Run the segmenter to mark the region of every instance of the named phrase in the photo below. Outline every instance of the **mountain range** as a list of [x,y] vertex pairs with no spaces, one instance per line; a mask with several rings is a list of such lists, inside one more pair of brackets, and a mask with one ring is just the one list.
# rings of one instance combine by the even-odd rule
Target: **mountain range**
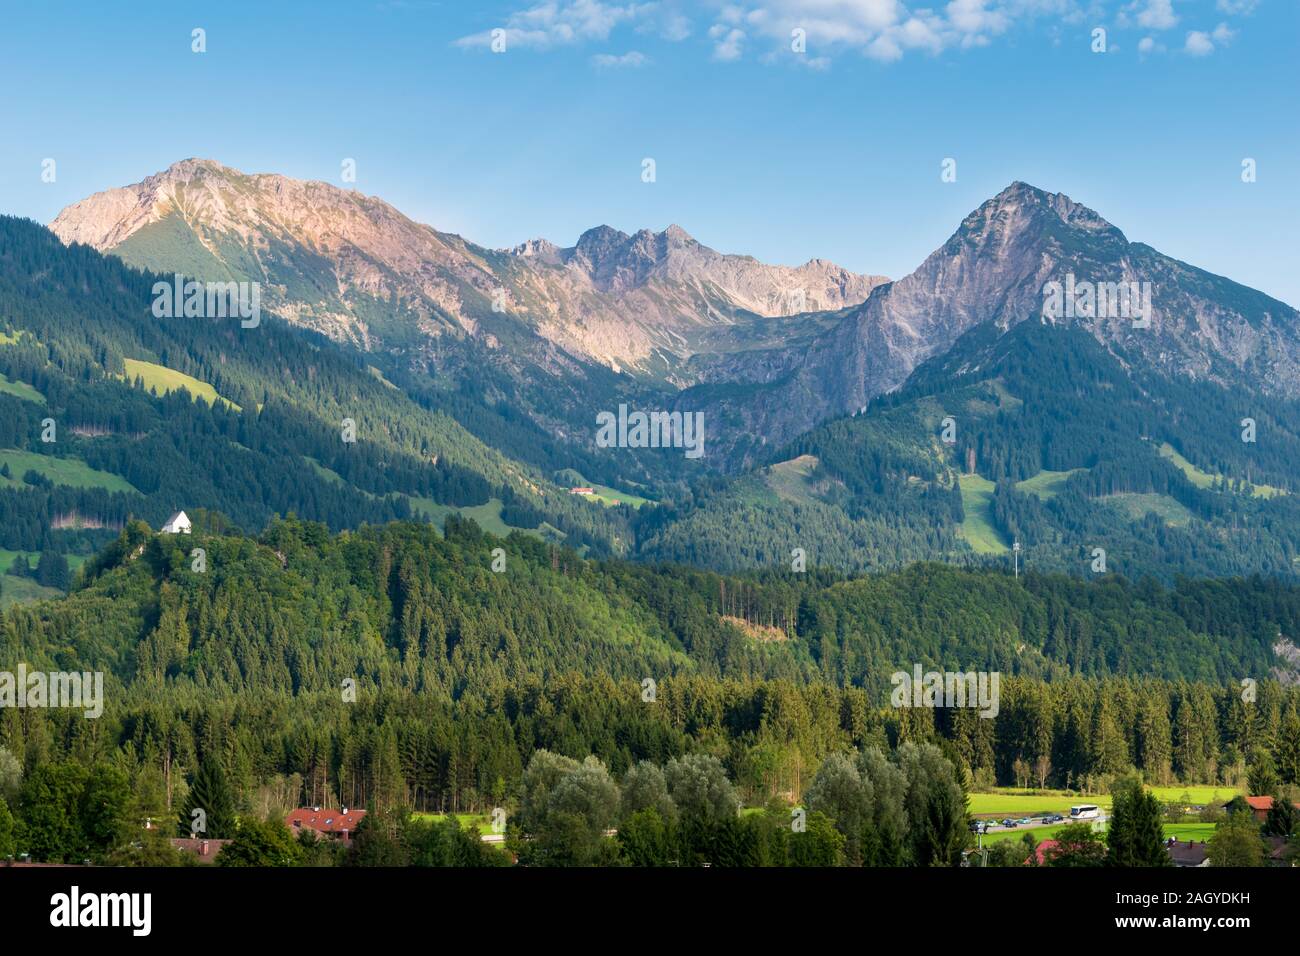
[[[1024,562],[1079,574],[1294,573],[1300,542],[1294,463],[1300,453],[1300,315],[1285,303],[1132,242],[1115,226],[1071,198],[1016,182],[981,205],[912,273],[893,282],[816,259],[794,268],[710,250],[677,226],[630,234],[599,225],[566,247],[539,239],[496,251],[411,220],[381,200],[344,189],[188,159],[129,187],[99,193],[63,209],[49,228],[5,220],[0,398],[24,426],[0,437],[10,472],[0,496],[16,524],[0,548],[85,554],[132,513],[157,521],[176,506],[214,510],[251,529],[288,510],[338,529],[393,517],[471,516],[499,534],[513,528],[590,553],[686,562],[722,569],[788,567],[797,548],[810,562],[852,570],[898,566],[919,559],[1001,564],[1019,543]],[[152,280],[177,273],[204,281],[256,281],[270,316],[262,329],[150,315]],[[622,406],[703,414],[708,455],[692,461],[673,449],[599,448],[595,416]],[[1079,293],[1133,288],[1141,316]],[[49,414],[66,426],[64,445],[39,443],[39,421]],[[357,445],[336,441],[342,418],[358,424]],[[1048,289],[1078,293],[1054,309]]]
[[[249,175],[208,160],[188,159],[133,186],[98,193],[63,210],[50,226],[66,242],[81,242],[140,267],[159,271],[180,270],[200,280],[254,280],[264,283],[268,305],[289,320],[369,350],[417,341],[436,350],[440,338],[469,339],[494,350],[534,337],[567,353],[573,359],[679,384],[690,382],[684,363],[698,353],[777,344],[801,330],[801,321],[768,321],[861,303],[885,277],[860,275],[819,259],[796,268],[763,264],[748,256],[723,255],[701,244],[677,226],[629,235],[607,226],[592,227],[567,249],[540,238],[507,250],[492,250],[411,220],[381,200],[320,182],[303,182],[272,174]],[[541,362],[556,354],[537,343],[534,355]]]

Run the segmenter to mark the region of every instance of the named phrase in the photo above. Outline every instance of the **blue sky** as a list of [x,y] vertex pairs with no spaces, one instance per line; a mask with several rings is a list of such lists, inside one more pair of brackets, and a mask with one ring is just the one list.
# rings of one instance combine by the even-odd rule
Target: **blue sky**
[[[3,4],[0,210],[48,222],[65,205],[103,188],[135,182],[185,156],[209,157],[237,168],[338,182],[343,159],[356,159],[358,190],[380,196],[413,218],[494,247],[542,236],[567,246],[585,229],[603,222],[628,231],[677,223],[710,247],[792,265],[820,256],[864,272],[903,276],[944,240],[968,211],[1018,178],[1094,207],[1134,239],[1300,306],[1300,130],[1300,4],[1290,0],[835,0],[422,2],[418,0],[110,4],[48,0]],[[207,53],[191,52],[195,27],[206,30]],[[1257,182],[1240,181],[1245,157],[1257,162]],[[944,159],[956,159],[956,182],[940,181]],[[57,161],[55,183],[40,181],[45,158]],[[643,159],[656,162],[656,182],[642,182]],[[505,52],[489,49],[493,29],[504,30]],[[1093,52],[1097,27],[1106,29],[1106,53]],[[793,52],[793,30],[803,30],[805,51]]]

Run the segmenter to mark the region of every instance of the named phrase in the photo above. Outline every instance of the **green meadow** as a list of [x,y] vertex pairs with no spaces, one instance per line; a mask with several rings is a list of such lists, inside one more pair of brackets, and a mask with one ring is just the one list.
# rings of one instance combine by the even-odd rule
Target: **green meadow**
[[591,487],[594,494],[585,497],[589,500],[597,501],[609,508],[623,503],[636,508],[649,503],[649,499],[590,481],[574,469],[569,468],[555,474],[555,481],[563,487]]
[[14,560],[21,554],[27,558],[29,565],[34,565],[34,563],[39,557],[39,552],[28,552],[16,551],[0,548],[0,576],[9,570]]
[[[429,498],[406,495],[401,495],[407,500],[414,515],[426,518],[441,530],[448,515],[454,512],[464,517],[472,518],[484,530],[499,537],[506,537],[513,531],[519,531],[542,540],[558,541],[566,537],[563,532],[547,523],[542,523],[537,529],[517,528],[507,525],[502,518],[503,502],[496,497],[481,505],[458,507],[440,504]],[[311,457],[303,456],[317,473],[331,482],[342,485],[347,483],[341,476]],[[363,494],[373,497],[372,493],[362,490]]]
[[1023,493],[1031,493],[1043,500],[1049,500],[1055,497],[1063,488],[1067,480],[1073,475],[1088,469],[1073,469],[1066,471],[1052,471],[1044,470],[1035,475],[1016,484],[1017,490]]
[[5,575],[0,575],[0,610],[6,610],[14,605],[61,597],[63,593],[57,589],[42,586],[30,578],[22,578]]
[[[1059,790],[1025,791],[1008,788],[1001,788],[992,792],[970,794],[970,812],[977,816],[1021,816],[1052,812],[1066,814],[1071,806],[1089,803],[1108,809],[1112,802],[1111,794],[1074,794]],[[1161,802],[1202,806],[1216,803],[1224,804],[1241,791],[1225,786],[1154,786],[1148,788]]]
[[1157,493],[1136,493],[1125,492],[1102,496],[1100,499],[1119,511],[1132,521],[1141,521],[1148,513],[1153,513],[1167,525],[1174,527],[1186,526],[1192,521],[1193,515],[1187,508],[1171,496]]
[[[1160,456],[1173,462],[1188,478],[1196,486],[1202,488],[1210,488],[1220,477],[1204,471],[1189,461],[1168,443],[1161,443],[1159,450]],[[1267,485],[1261,484],[1253,486],[1253,496],[1260,498],[1270,498],[1287,493],[1282,489]]]
[[22,475],[31,470],[38,472],[56,484],[86,488],[103,488],[111,492],[139,493],[131,484],[119,476],[93,469],[77,458],[58,458],[15,449],[0,450],[0,464],[8,465],[11,475],[8,479],[0,475],[0,487],[22,487]]
[[960,475],[959,480],[964,516],[960,527],[963,536],[977,554],[1000,554],[1005,553],[1010,549],[992,523],[990,507],[994,483],[978,475]]
[[4,375],[0,373],[0,391],[17,397],[21,399],[45,405],[45,397],[32,386],[24,382],[10,380]]
[[126,370],[125,379],[133,384],[137,378],[142,379],[147,390],[155,394],[165,394],[183,387],[195,398],[201,397],[210,405],[220,402],[236,411],[240,410],[239,406],[218,394],[212,385],[178,371],[152,363],[129,358],[124,360]]
[[[1161,824],[1165,838],[1176,837],[1181,841],[1192,841],[1203,842],[1213,835],[1216,825],[1211,823],[1191,823],[1169,824]],[[1049,827],[1022,828],[984,834],[983,843],[987,844],[1016,839],[1022,839],[1025,833],[1032,833],[1036,842],[1054,838],[1066,824],[1062,824]]]

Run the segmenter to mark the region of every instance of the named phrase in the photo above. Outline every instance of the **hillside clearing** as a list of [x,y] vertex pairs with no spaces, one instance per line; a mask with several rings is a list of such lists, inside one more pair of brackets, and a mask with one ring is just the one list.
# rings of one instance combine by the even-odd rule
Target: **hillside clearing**
[[241,411],[240,406],[219,395],[212,385],[181,372],[156,364],[140,360],[126,358],[124,362],[126,371],[124,378],[132,384],[138,379],[143,380],[146,390],[154,394],[162,395],[184,388],[196,399],[201,397],[210,405],[220,402],[235,411]]
[[1188,509],[1171,496],[1154,493],[1119,493],[1102,497],[1098,499],[1109,504],[1131,521],[1140,521],[1148,514],[1154,513],[1167,525],[1173,527],[1182,527],[1188,525],[1194,517]]
[[4,375],[0,373],[0,392],[6,393],[21,399],[44,405],[46,401],[44,396],[30,384],[24,382],[11,380]]
[[[1165,441],[1159,448],[1159,455],[1175,464],[1197,488],[1210,489],[1221,477],[1204,471],[1193,464]],[[1252,497],[1269,498],[1287,493],[1282,489],[1264,484],[1252,485]]]
[[964,516],[959,529],[961,534],[977,554],[1002,554],[1009,551],[1009,547],[992,523],[990,507],[994,483],[978,475],[960,475],[959,480]]
[[1031,493],[1043,500],[1050,500],[1060,493],[1070,476],[1087,471],[1081,468],[1064,471],[1056,471],[1044,470],[1035,475],[1016,484],[1016,489],[1023,493]]
[[586,500],[597,501],[609,508],[623,503],[638,508],[651,502],[649,499],[590,481],[571,467],[556,474],[554,480],[562,487],[576,488],[581,487],[591,488],[593,493],[589,495],[582,495]]
[[0,477],[0,487],[26,487],[21,478],[29,470],[36,471],[55,484],[83,488],[102,488],[111,492],[140,493],[128,482],[119,476],[93,469],[77,458],[58,458],[15,449],[0,450],[0,464],[8,465],[12,478]]
[[766,472],[766,483],[782,500],[797,504],[811,504],[818,500],[813,490],[811,478],[820,461],[817,457],[805,454],[790,460],[773,464]]
[[2,575],[0,579],[0,610],[6,610],[14,605],[32,603],[38,601],[61,597],[64,593],[55,588],[44,587],[31,578]]

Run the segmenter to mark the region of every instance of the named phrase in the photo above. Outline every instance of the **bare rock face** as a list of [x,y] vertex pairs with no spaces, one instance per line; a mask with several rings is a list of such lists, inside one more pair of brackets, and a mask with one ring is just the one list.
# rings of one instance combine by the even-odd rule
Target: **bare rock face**
[[474,325],[461,310],[467,290],[489,295],[495,284],[491,274],[458,237],[444,235],[409,220],[382,201],[323,183],[299,181],[276,175],[247,175],[209,160],[188,159],[131,187],[100,193],[64,209],[50,226],[65,242],[82,241],[134,264],[165,272],[178,269],[202,279],[240,279],[263,282],[263,302],[282,316],[335,337],[369,345],[370,331],[363,316],[365,304],[405,298],[413,319],[433,335],[457,326],[469,332]]
[[795,267],[764,264],[750,257],[722,254],[700,243],[675,224],[657,234],[646,229],[630,235],[605,225],[586,231],[573,247],[561,249],[539,239],[510,251],[535,268],[516,275],[516,290],[542,334],[572,352],[593,358],[615,369],[643,372],[664,367],[663,380],[682,387],[695,382],[689,363],[694,356],[781,345],[816,326],[800,319],[775,323],[762,320],[837,309],[863,301],[885,277],[860,275],[820,259]]
[[643,230],[631,236],[604,225],[588,231],[569,249],[538,238],[509,250],[495,252],[413,221],[378,199],[326,184],[267,174],[249,175],[208,160],[188,159],[133,186],[98,193],[63,210],[50,226],[65,242],[81,242],[157,271],[181,270],[202,279],[245,279],[263,282],[263,303],[288,319],[369,349],[395,337],[390,324],[373,321],[379,312],[393,316],[405,330],[435,341],[443,335],[475,338],[491,346],[501,339],[502,326],[523,328],[577,359],[680,384],[691,384],[684,363],[700,350],[743,348],[782,340],[781,331],[755,320],[859,304],[885,278],[859,275],[817,259],[799,268],[766,265],[751,258],[717,254],[674,225],[660,234]]
[[815,259],[799,267],[768,265],[747,256],[721,254],[698,242],[676,224],[658,234],[645,229],[631,236],[604,225],[585,232],[573,249],[559,250],[560,260],[588,278],[594,290],[628,293],[653,282],[660,286],[676,282],[702,291],[711,286],[731,302],[734,308],[767,317],[837,309],[864,301],[874,287],[888,281],[885,277],[855,274],[825,260]]
[[824,420],[856,411],[874,397],[898,388],[921,362],[946,352],[963,333],[988,321],[1005,327],[1044,315],[1050,283],[1135,284],[1150,293],[1144,322],[1100,309],[1047,317],[1085,328],[1127,365],[1287,396],[1300,395],[1300,316],[1289,305],[1136,244],[1098,214],[1066,196],[1016,182],[969,214],[949,239],[909,275],[893,283],[815,259],[794,268],[710,250],[679,227],[628,234],[606,225],[588,230],[569,248],[538,238],[507,250],[491,250],[411,220],[380,200],[333,186],[272,175],[248,175],[207,160],[190,159],[130,187],[103,192],[63,209],[51,227],[66,242],[84,242],[139,266],[207,279],[260,281],[264,306],[292,321],[365,348],[394,350],[429,368],[457,367],[472,378],[483,360],[504,376],[499,392],[525,384],[548,396],[536,404],[586,422],[596,381],[609,393],[629,388],[624,372],[681,410],[706,411],[714,423],[710,447],[733,465],[744,465],[756,447],[783,443]]
[[908,276],[875,289],[862,305],[846,310],[835,326],[812,341],[787,349],[697,358],[696,377],[705,382],[750,382],[752,390],[716,400],[700,389],[684,392],[678,406],[710,409],[719,420],[738,421],[737,430],[780,444],[825,419],[854,412],[870,399],[899,387],[918,364],[947,350],[960,335],[977,325],[994,320],[1005,327],[1044,315],[1048,283],[1145,283],[1150,295],[1150,313],[1142,320],[1093,307],[1092,314],[1054,315],[1050,320],[1082,325],[1127,363],[1139,362],[1163,374],[1238,383],[1289,396],[1300,395],[1300,312],[1266,295],[1172,259],[1128,238],[1098,214],[1066,197],[1016,182],[967,216],[950,239]]

